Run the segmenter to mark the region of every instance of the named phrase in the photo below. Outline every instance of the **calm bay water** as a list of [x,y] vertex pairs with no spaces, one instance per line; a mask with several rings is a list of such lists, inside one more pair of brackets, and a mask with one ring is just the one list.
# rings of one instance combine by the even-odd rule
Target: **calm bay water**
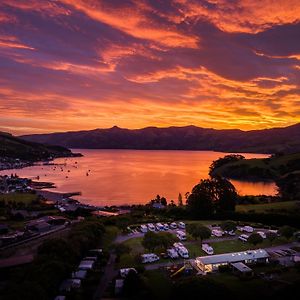
[[[168,200],[173,199],[176,204],[179,191],[183,195],[202,179],[207,178],[209,167],[212,161],[227,154],[209,151],[153,151],[125,150],[80,150],[76,149],[75,152],[80,152],[85,156],[78,158],[56,159],[54,163],[67,165],[61,167],[53,165],[28,167],[23,169],[2,171],[1,174],[17,173],[19,176],[33,178],[40,175],[40,181],[47,181],[55,183],[58,188],[50,190],[62,192],[73,192],[78,191],[82,192],[82,196],[78,196],[77,199],[86,203],[98,205],[114,205],[146,203],[158,194],[165,196]],[[237,181],[232,181],[239,193],[256,195],[261,194],[272,195],[276,193],[276,187],[274,183]],[[242,154],[247,158],[261,158],[267,156],[259,154]]]

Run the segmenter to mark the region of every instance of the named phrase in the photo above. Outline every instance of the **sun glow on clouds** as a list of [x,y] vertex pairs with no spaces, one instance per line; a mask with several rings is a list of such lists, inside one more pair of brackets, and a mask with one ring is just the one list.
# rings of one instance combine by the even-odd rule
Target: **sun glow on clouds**
[[70,0],[44,1],[30,0],[26,1],[2,0],[0,6],[0,111],[6,113],[0,120],[0,130],[18,133],[46,132],[97,128],[117,125],[122,127],[137,128],[148,126],[183,126],[192,124],[205,127],[253,129],[289,125],[300,121],[300,45],[299,0],[275,1],[270,0],[258,1],[173,0],[163,1],[134,0],[130,1]]

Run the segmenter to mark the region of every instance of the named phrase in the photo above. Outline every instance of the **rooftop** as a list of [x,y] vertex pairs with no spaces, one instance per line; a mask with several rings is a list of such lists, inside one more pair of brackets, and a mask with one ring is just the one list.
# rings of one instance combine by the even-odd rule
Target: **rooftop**
[[206,265],[208,264],[229,263],[241,262],[242,261],[256,259],[264,258],[268,258],[270,256],[269,255],[266,251],[262,249],[257,249],[259,250],[250,250],[242,252],[228,253],[216,255],[197,257],[196,260],[201,262]]

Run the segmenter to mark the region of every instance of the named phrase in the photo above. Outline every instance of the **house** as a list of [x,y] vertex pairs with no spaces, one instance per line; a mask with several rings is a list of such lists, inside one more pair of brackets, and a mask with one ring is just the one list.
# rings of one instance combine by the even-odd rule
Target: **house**
[[206,273],[218,270],[219,266],[232,264],[233,263],[239,263],[237,262],[247,263],[268,262],[269,255],[266,251],[262,249],[256,250],[250,250],[243,252],[228,253],[216,255],[206,256],[196,258],[195,262],[197,266],[201,271]]

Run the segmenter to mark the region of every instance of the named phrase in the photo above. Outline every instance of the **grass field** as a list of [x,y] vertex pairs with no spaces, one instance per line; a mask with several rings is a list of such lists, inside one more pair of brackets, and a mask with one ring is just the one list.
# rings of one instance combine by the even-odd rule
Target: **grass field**
[[24,203],[25,205],[29,205],[34,201],[36,200],[38,196],[36,194],[24,193],[11,193],[9,194],[0,194],[0,201],[5,201],[5,203],[12,202],[20,203]]
[[287,201],[283,202],[279,202],[262,204],[249,204],[237,205],[236,207],[236,211],[239,212],[248,213],[252,211],[253,212],[261,213],[276,212],[280,212],[284,213],[291,212],[295,211],[296,209],[300,210],[300,201]]

